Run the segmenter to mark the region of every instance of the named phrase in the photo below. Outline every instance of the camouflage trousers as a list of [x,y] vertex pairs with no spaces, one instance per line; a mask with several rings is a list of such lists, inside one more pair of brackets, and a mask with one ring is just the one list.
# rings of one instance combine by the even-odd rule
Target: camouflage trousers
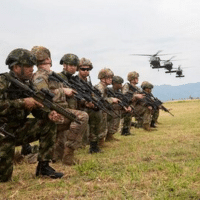
[[155,109],[157,110],[153,110],[152,119],[153,122],[157,122],[159,115],[159,109]]
[[150,124],[151,122],[151,110],[144,106],[140,105],[137,105],[133,108],[135,108],[135,112],[136,112],[138,116],[137,116],[133,114],[132,115],[128,113],[124,115],[123,122],[123,128],[128,128],[126,129],[130,131],[132,118],[134,116],[135,118],[141,125],[146,123]]
[[98,111],[90,110],[89,112],[88,110],[89,118],[89,141],[91,142],[95,142],[99,140],[100,139],[101,127],[102,111]]
[[107,135],[107,130],[108,132],[107,127],[108,129],[107,124],[107,113],[103,112],[102,111],[102,115],[100,123],[100,130],[99,139],[105,138]]
[[82,145],[82,138],[87,128],[88,120],[88,114],[85,112],[77,110],[71,109],[66,109],[68,110],[75,115],[80,122],[80,124],[71,121],[67,118],[65,118],[63,123],[57,125],[57,132],[56,141],[54,146],[53,159],[56,160],[62,160],[63,154],[64,154],[64,150],[67,146],[68,147],[75,150],[76,149],[81,147]]
[[7,136],[3,138],[0,138],[0,182],[4,182],[10,180],[12,175],[13,169],[13,161],[15,149],[16,146],[19,146],[39,140],[40,144],[39,146],[38,161],[50,161],[52,158],[53,147],[56,137],[56,124],[52,122],[49,120],[44,120],[33,118],[29,119],[27,119],[27,121],[19,126],[18,127],[14,127],[8,124],[5,130],[9,132],[14,134],[16,138],[12,140],[12,138]]
[[[120,121],[121,118],[115,115],[116,116],[109,116],[108,114],[107,120],[108,120],[107,124],[108,122],[108,126],[107,130],[108,130],[107,134],[111,135],[115,134],[118,130],[119,129]],[[119,110],[115,110],[116,113],[121,116],[121,111]]]

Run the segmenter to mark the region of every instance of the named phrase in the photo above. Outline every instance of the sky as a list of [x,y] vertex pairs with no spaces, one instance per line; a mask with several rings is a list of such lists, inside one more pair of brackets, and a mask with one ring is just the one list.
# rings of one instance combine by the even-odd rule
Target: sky
[[[0,73],[7,72],[9,68],[4,64],[8,54],[15,48],[21,48],[30,49],[34,46],[45,46],[51,51],[53,64],[52,70],[58,72],[62,71],[62,66],[58,63],[64,54],[71,53],[75,54],[80,58],[84,57],[90,59],[94,67],[91,73],[91,79],[94,85],[98,82],[97,76],[99,71],[103,68],[109,68],[113,71],[115,75],[121,76],[127,82],[127,74],[132,71],[136,71],[140,74],[139,81],[139,85],[144,81],[148,81],[155,85],[180,85],[199,82],[200,70],[199,64],[200,60],[200,0],[142,0],[138,1],[128,0],[75,0],[71,1],[65,0],[0,0],[0,58],[1,68]],[[160,56],[161,59],[166,60],[176,55],[175,61],[173,61],[173,67],[177,68],[180,64],[183,70],[184,78],[175,78],[175,74],[165,74],[163,69],[152,69],[149,64],[149,57],[135,56],[130,54],[154,54],[161,49],[164,54],[171,54],[164,56]]]

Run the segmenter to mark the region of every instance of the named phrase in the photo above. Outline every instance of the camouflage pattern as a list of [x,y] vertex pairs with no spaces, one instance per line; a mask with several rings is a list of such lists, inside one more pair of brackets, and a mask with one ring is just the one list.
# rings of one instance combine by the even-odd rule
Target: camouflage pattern
[[148,81],[144,81],[145,82],[142,82],[141,87],[144,91],[145,88],[153,89],[154,86],[150,83]]
[[79,66],[79,59],[77,55],[73,54],[66,54],[61,58],[60,63],[61,65],[66,64],[72,65]]
[[[1,110],[0,114],[1,118],[0,123],[1,127],[5,123],[7,123],[5,130],[9,132],[14,134],[16,138],[14,139],[8,137],[4,137],[0,138],[0,182],[10,180],[12,175],[13,169],[13,160],[14,156],[15,146],[19,146],[25,144],[38,140],[40,141],[39,151],[38,158],[39,161],[50,161],[52,157],[53,146],[55,141],[56,133],[56,125],[47,118],[48,112],[45,118],[41,117],[45,115],[40,115],[39,119],[36,114],[40,111],[38,110],[33,110],[32,113],[36,118],[26,118],[30,113],[24,107],[24,99],[23,101],[24,96],[17,91],[16,90],[17,95],[7,93],[7,88],[14,87],[7,79],[4,75],[0,75],[0,94],[1,98],[0,103]],[[17,99],[12,98],[17,96]],[[11,72],[9,76],[13,75]]]
[[[71,109],[77,109],[78,106],[77,101],[75,98],[76,97],[69,97],[71,98],[67,98],[66,100],[68,104],[68,107]],[[60,73],[57,74],[62,77],[64,80],[68,82],[70,78],[72,75],[73,74],[68,73],[68,72],[64,70]]]
[[11,68],[11,67],[17,64],[19,65],[23,65],[32,66],[36,64],[36,57],[28,50],[21,48],[17,48],[19,49],[15,49],[12,51],[10,53],[7,57],[6,61],[5,62],[6,65],[9,65],[10,70]]
[[123,78],[122,78],[119,76],[113,76],[112,82],[114,83],[121,84],[124,82]]
[[81,147],[82,137],[87,127],[88,120],[88,116],[87,113],[80,111],[68,108],[69,106],[66,100],[66,95],[64,94],[63,87],[62,83],[59,83],[49,79],[49,76],[50,72],[42,69],[40,69],[35,73],[34,78],[34,82],[38,89],[45,88],[49,89],[50,90],[55,94],[54,101],[68,110],[72,113],[77,116],[77,119],[82,123],[80,124],[79,124],[75,122],[71,122],[68,118],[64,118],[63,122],[57,125],[57,136],[54,153],[54,158],[55,160],[62,159],[63,152],[64,150],[63,148],[69,147],[72,149],[76,149],[80,147]]
[[[113,135],[118,131],[120,123],[120,119],[122,119],[116,115],[110,116],[109,114],[107,117],[108,128],[107,135]],[[113,107],[113,108],[118,115],[121,116],[121,111],[122,113],[121,107],[117,104],[115,104],[111,106]],[[114,81],[119,83],[123,80],[120,76],[119,79],[117,75],[116,77],[118,78],[114,79],[116,80]],[[109,89],[114,92],[118,92],[120,91],[116,91],[112,88],[114,87],[110,88]],[[115,77],[114,75],[113,79]]]
[[88,59],[84,58],[81,58],[80,60],[79,67],[84,66],[89,66],[91,70],[92,68],[93,70],[93,67],[92,62]]
[[134,79],[139,77],[139,74],[135,71],[131,72],[129,72],[127,78],[128,81],[134,80]]
[[[139,119],[136,115],[135,117],[137,121],[143,121],[140,123],[146,123],[150,124],[151,120],[151,110],[146,107],[142,102],[143,101],[137,100],[135,99],[132,104],[132,106],[134,106],[136,112],[141,118]],[[123,128],[127,128],[130,132],[131,124],[131,123],[133,115],[127,114],[125,114],[123,120]],[[122,89],[122,93],[124,94],[128,92],[132,92],[130,89],[129,84],[130,83],[126,83],[123,87]],[[141,92],[142,92],[141,89],[136,86],[132,86],[134,87]],[[139,92],[135,92],[136,93],[133,93],[133,98],[134,100],[134,95],[138,93]]]
[[47,47],[39,46],[34,46],[31,50],[31,52],[35,55],[37,60],[37,64],[41,64],[41,62],[48,58],[51,58],[51,54],[49,50],[50,49],[45,48]]
[[[102,111],[102,115],[100,125],[100,130],[99,139],[105,138],[107,134],[107,113],[103,112]],[[101,82],[99,82],[96,86],[95,84],[95,88],[97,88],[101,93],[103,98],[108,101],[108,103],[112,104],[113,102],[112,97],[108,97],[106,93],[106,87],[107,89],[106,85],[105,85]]]
[[152,119],[152,121],[156,123],[158,119],[159,115],[159,109],[155,109],[157,110],[153,110]]
[[[83,102],[79,102],[79,109],[84,111],[88,113],[89,116],[88,127],[87,131],[85,133],[83,143],[86,144],[88,140],[89,143],[90,142],[98,142],[100,138],[99,137],[100,132],[101,124],[100,124],[102,116],[102,111],[97,109],[97,110],[92,109],[85,106],[85,101]],[[77,78],[80,78],[78,75]],[[84,81],[83,78],[82,80]],[[88,139],[87,138],[88,136]]]
[[114,75],[114,73],[108,68],[103,68],[105,69],[101,69],[98,75],[98,79],[107,78],[115,76]]

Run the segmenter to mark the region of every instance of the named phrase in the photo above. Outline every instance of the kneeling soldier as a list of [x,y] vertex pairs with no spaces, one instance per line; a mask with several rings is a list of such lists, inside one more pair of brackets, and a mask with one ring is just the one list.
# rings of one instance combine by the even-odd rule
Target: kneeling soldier
[[[39,109],[44,106],[33,99],[34,98],[29,97],[13,83],[10,79],[15,79],[23,83],[29,87],[33,89],[33,85],[30,80],[33,74],[33,67],[36,63],[36,59],[34,55],[29,51],[25,49],[19,48],[11,51],[6,60],[6,65],[9,65],[10,73],[5,73],[0,75],[0,98],[1,96],[0,105],[0,124],[2,127],[6,122],[5,130],[8,132],[13,134],[15,138],[8,136],[4,137],[0,136],[0,182],[5,182],[11,179],[13,170],[13,161],[15,146],[19,146],[25,144],[38,140],[39,140],[40,144],[39,148],[38,161],[39,161],[36,172],[36,176],[42,175],[43,176],[48,176],[52,178],[61,178],[63,174],[55,171],[52,167],[48,166],[51,159],[53,147],[55,141],[56,133],[56,126],[55,122],[59,119],[59,115],[54,111],[49,113]],[[36,118],[26,118],[31,112]]]

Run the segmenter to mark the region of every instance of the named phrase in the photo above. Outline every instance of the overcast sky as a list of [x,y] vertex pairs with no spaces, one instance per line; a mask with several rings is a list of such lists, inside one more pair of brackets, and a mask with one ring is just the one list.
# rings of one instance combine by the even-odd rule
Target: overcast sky
[[[62,56],[67,53],[74,53],[80,58],[85,57],[90,59],[94,66],[94,68],[91,73],[91,79],[94,84],[98,82],[97,75],[101,68],[108,67],[117,75],[121,75],[125,80],[129,71],[138,71],[140,75],[139,85],[143,81],[148,81],[156,85],[179,85],[200,82],[199,78],[200,74],[200,1],[196,0],[143,0],[139,1],[129,0],[75,0],[71,1],[65,0],[1,0],[0,3],[0,53],[1,73],[9,70],[5,64],[5,60],[10,51],[16,48],[25,48],[30,50],[33,46],[38,45],[44,46],[50,49],[52,55],[53,65],[52,69],[57,72],[61,71],[62,67],[59,63]],[[176,55],[177,61],[173,61],[175,68],[181,65],[185,78],[175,78],[175,74],[165,74],[163,69],[157,70],[150,67],[148,57],[133,56],[130,54],[154,54],[159,50],[163,50],[162,54],[181,53]],[[161,59],[169,59],[172,55],[162,56]]]

